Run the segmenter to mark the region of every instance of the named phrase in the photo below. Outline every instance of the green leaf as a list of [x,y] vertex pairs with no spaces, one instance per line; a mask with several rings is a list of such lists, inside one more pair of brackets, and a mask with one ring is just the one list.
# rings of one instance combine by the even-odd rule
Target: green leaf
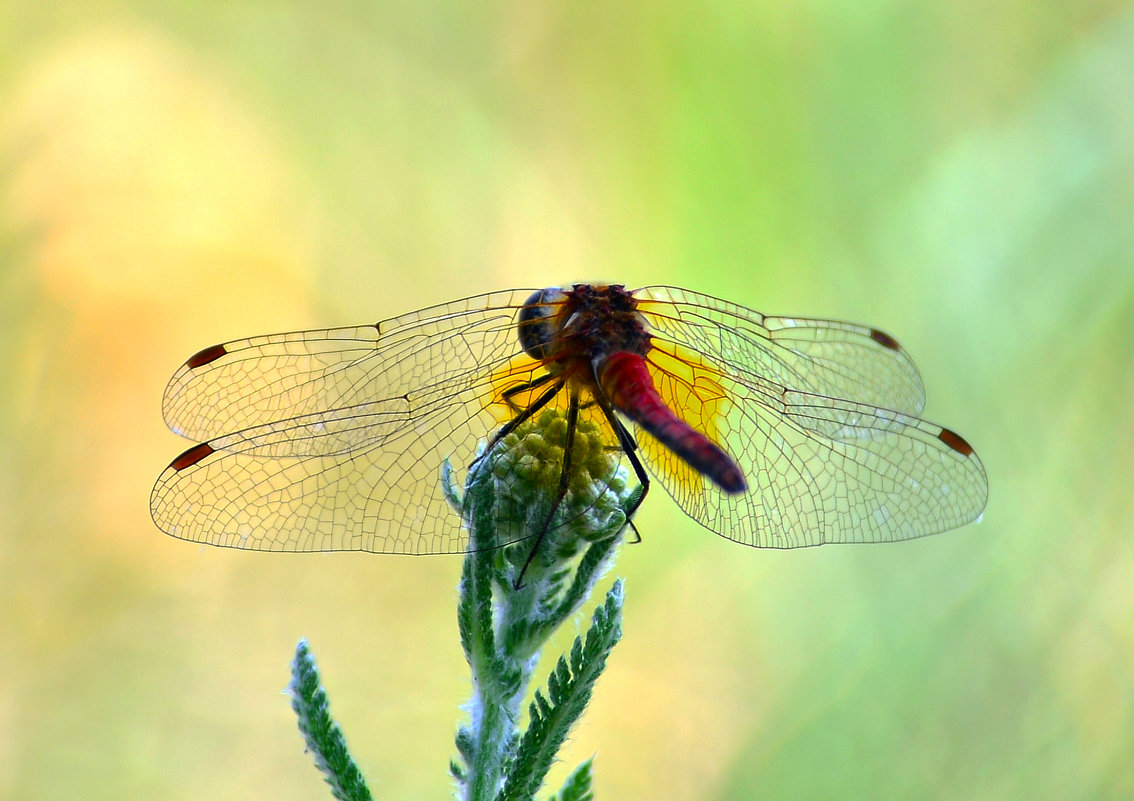
[[577,637],[568,660],[561,657],[548,679],[546,698],[538,690],[529,709],[529,725],[519,745],[500,797],[501,801],[527,801],[539,789],[559,749],[589,701],[594,685],[604,668],[608,655],[621,636],[621,610],[624,588],[620,579],[614,583],[603,604],[595,610],[592,624],[585,638]]
[[592,773],[593,757],[579,765],[566,780],[558,793],[550,797],[547,801],[593,801],[594,797],[592,790]]
[[299,640],[292,666],[292,680],[288,688],[292,698],[292,705],[298,717],[298,725],[305,738],[307,748],[314,756],[316,765],[322,773],[334,796],[341,801],[370,801],[372,797],[360,771],[349,753],[342,731],[330,716],[328,699],[322,686],[314,659],[305,640]]

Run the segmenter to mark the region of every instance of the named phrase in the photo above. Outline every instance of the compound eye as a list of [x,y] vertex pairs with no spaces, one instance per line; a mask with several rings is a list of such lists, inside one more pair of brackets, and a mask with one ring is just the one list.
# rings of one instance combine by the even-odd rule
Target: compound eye
[[518,335],[524,351],[534,359],[542,359],[546,357],[548,347],[555,335],[553,318],[566,296],[564,292],[557,288],[548,288],[534,292],[525,303],[520,312],[518,322]]

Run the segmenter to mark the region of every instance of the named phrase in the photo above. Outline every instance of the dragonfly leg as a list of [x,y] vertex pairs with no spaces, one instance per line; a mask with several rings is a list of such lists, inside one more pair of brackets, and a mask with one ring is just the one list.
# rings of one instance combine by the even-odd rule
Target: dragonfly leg
[[618,437],[620,446],[634,470],[642,489],[633,503],[632,507],[626,510],[627,521],[630,520],[643,501],[647,494],[650,486],[650,479],[636,453],[637,444],[633,436],[617,417],[609,401],[600,393],[596,393],[595,398],[601,410]]
[[553,373],[546,373],[534,380],[510,387],[501,394],[502,398],[514,412],[519,413],[522,411],[521,407],[512,401],[513,397],[523,392],[538,388],[556,377]]
[[555,514],[565,498],[567,493],[573,446],[579,411],[578,393],[572,390],[567,415],[567,425],[561,474],[554,500],[548,512],[547,518],[540,530],[525,562],[513,585],[514,589],[518,590],[522,585],[522,580],[546,534],[550,530]]
[[[495,434],[482,454],[471,462],[470,469],[486,457],[501,440],[525,422],[530,419],[553,399],[563,388],[566,384],[566,380],[561,380],[538,397],[534,402],[506,424]],[[538,379],[527,387],[536,386],[545,382]]]
[[[631,435],[622,422],[615,417],[607,419],[615,428],[619,441],[618,445],[606,446],[607,450],[615,450],[626,453],[636,452],[638,445],[635,438]],[[642,472],[635,470],[640,479],[642,476]]]

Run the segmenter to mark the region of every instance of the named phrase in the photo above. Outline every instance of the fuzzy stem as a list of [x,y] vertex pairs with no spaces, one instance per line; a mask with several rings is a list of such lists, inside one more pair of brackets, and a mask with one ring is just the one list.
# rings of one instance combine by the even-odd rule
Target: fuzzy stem
[[518,721],[540,650],[558,626],[578,609],[612,559],[638,489],[628,489],[624,472],[606,447],[596,426],[576,429],[566,496],[554,507],[561,482],[565,428],[563,415],[549,411],[510,435],[471,469],[463,500],[451,487],[451,471],[444,474],[445,491],[469,527],[471,551],[464,560],[457,617],[463,650],[472,672],[473,696],[468,706],[471,721],[458,731],[457,746],[465,766],[451,765],[464,801],[496,801],[506,790],[509,797],[524,798],[537,790],[558,747],[581,712],[620,632],[621,584],[617,584],[584,643],[578,639],[569,662],[563,658],[549,679],[547,701],[538,692],[530,709],[527,733],[519,730]]

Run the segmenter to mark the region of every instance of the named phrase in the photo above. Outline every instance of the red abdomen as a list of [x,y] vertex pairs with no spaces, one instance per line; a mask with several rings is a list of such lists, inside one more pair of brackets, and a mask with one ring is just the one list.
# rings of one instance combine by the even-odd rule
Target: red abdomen
[[745,479],[739,468],[729,456],[700,432],[692,428],[664,403],[654,386],[643,358],[635,353],[617,352],[605,359],[600,367],[598,376],[601,388],[616,409],[628,417],[657,439],[693,468],[710,479],[728,493],[739,493],[746,489]]

